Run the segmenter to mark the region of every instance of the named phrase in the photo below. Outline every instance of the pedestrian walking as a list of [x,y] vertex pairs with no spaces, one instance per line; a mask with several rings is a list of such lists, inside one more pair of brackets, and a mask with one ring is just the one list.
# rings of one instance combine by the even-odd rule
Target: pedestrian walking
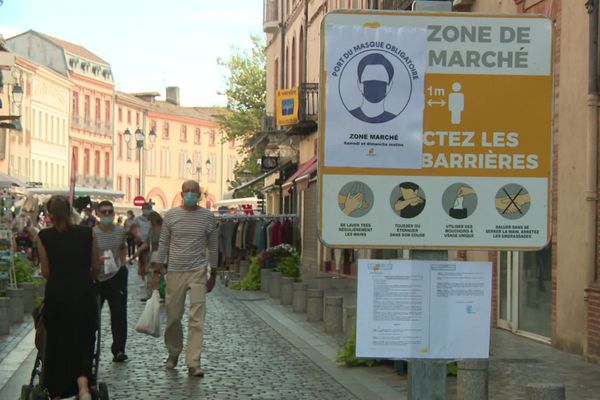
[[[183,206],[170,209],[165,216],[159,242],[159,260],[168,263],[168,276],[166,290],[165,306],[167,319],[164,337],[168,355],[165,365],[166,369],[173,369],[177,365],[179,356],[183,349],[183,333],[181,321],[183,315],[186,295],[189,291],[189,311],[187,348],[185,361],[190,376],[204,377],[204,372],[201,367],[201,354],[203,346],[203,330],[206,311],[207,275],[209,268],[216,268],[218,259],[217,246],[218,233],[216,219],[210,211],[197,205],[200,194],[199,182],[188,180],[182,186]],[[210,278],[213,285],[216,274],[212,273]],[[206,258],[208,249],[210,259]]]
[[114,225],[114,207],[110,201],[105,200],[99,203],[96,211],[99,221],[94,230],[97,240],[102,267],[98,276],[100,284],[100,292],[101,306],[107,301],[110,309],[111,321],[111,328],[113,340],[111,351],[113,355],[113,362],[123,362],[128,359],[125,350],[127,335],[127,289],[128,271],[125,265],[126,255],[126,232],[123,227]]
[[[143,213],[134,219],[133,229],[132,230],[134,238],[138,246],[141,246],[146,240],[151,227],[151,224],[148,217],[152,211],[152,203],[144,203],[141,208]],[[147,250],[139,254],[138,261],[138,273],[143,283],[145,283],[146,267],[149,261],[149,253]]]
[[44,371],[44,383],[52,399],[66,398],[78,394],[80,400],[91,400],[89,385],[92,378],[92,368],[97,320],[96,292],[93,280],[99,271],[99,258],[96,240],[91,228],[72,224],[71,215],[71,208],[65,196],[54,196],[47,202],[47,208],[53,222],[52,227],[41,230],[36,240],[43,276],[47,279],[42,316],[46,332]]
[[135,252],[135,243],[133,234],[131,231],[133,224],[134,226],[134,221],[135,217],[133,211],[128,210],[126,214],[126,218],[124,222],[124,227],[127,232],[127,255],[131,258]]
[[160,262],[158,249],[159,247],[159,242],[163,220],[159,213],[153,211],[148,216],[148,218],[151,223],[151,227],[146,240],[138,249],[134,256],[137,257],[142,253],[147,251],[150,255],[149,262],[151,273],[151,282],[147,282],[147,289],[146,298],[140,300],[145,301],[149,299],[153,290],[159,290],[160,277],[162,272],[161,270],[163,265]]

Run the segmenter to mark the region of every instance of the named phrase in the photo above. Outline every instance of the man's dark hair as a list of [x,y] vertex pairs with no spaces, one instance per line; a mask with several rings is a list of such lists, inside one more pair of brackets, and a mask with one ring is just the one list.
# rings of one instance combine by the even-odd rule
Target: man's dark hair
[[359,62],[357,71],[358,71],[359,82],[363,83],[362,82],[362,75],[365,68],[369,65],[382,65],[386,70],[388,74],[388,82],[391,81],[394,75],[394,69],[390,61],[381,54],[379,53],[374,53],[366,56]]
[[412,182],[404,182],[400,184],[399,187],[405,189],[410,189],[416,191],[420,190],[419,189],[419,186],[416,184]]
[[98,209],[102,207],[109,207],[114,208],[113,203],[107,200],[102,200],[104,201],[99,202],[97,208]]

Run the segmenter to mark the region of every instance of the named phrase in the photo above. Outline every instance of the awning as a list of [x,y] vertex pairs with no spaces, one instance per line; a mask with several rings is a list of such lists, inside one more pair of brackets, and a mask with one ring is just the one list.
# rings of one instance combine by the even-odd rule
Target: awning
[[284,195],[289,193],[292,186],[295,182],[303,180],[308,177],[317,169],[317,157],[316,155],[304,163],[300,165],[300,166],[297,170],[291,177],[286,180],[282,186],[285,190],[284,191]]
[[277,167],[247,182],[246,182],[235,188],[234,187],[234,192],[250,186],[254,184],[263,180],[268,176],[283,169],[288,167],[290,163],[289,162],[287,163],[282,163]]
[[[107,189],[87,188],[75,187],[75,197],[84,196],[90,196],[91,200],[95,201],[102,200],[109,200],[113,201],[124,197],[125,193],[118,191]],[[60,195],[69,196],[69,188],[30,188],[27,192],[40,197],[50,197],[53,195]]]

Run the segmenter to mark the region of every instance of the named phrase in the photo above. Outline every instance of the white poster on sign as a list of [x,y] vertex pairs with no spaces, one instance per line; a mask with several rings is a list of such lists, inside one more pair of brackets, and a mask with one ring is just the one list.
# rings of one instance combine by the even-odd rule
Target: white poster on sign
[[491,302],[491,279],[492,265],[488,262],[462,262],[395,260],[359,260],[358,271],[356,357],[407,359],[414,358],[445,359],[472,359],[489,357]]
[[325,165],[339,167],[400,168],[422,168],[422,143],[426,41],[427,29],[418,27],[365,29],[353,26],[336,26],[327,28],[326,62],[326,74]]

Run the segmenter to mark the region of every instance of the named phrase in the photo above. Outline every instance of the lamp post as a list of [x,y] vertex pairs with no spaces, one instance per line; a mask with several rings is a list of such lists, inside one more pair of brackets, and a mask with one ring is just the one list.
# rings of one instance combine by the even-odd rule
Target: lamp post
[[[202,165],[199,164],[194,167],[193,162],[192,160],[188,158],[186,162],[186,166],[189,171],[191,172],[195,172],[197,175],[197,181],[200,186],[201,184]],[[205,162],[207,173],[208,174],[211,168],[211,163],[210,159],[206,159],[208,160]]]
[[124,139],[128,148],[131,150],[138,149],[139,157],[138,155],[139,163],[139,195],[143,195],[143,187],[142,180],[143,174],[142,170],[143,162],[143,154],[142,150],[148,151],[151,150],[157,138],[155,131],[151,129],[148,135],[148,139],[146,142],[146,136],[143,131],[139,128],[137,128],[134,134],[135,138],[135,142],[133,147],[130,147],[130,143],[132,140],[132,135],[129,129],[126,129],[123,134]]

